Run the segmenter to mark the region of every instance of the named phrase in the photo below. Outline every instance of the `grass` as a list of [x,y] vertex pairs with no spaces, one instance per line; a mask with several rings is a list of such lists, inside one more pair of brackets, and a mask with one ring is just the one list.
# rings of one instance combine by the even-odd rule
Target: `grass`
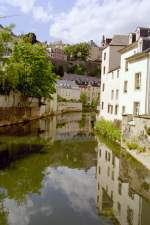
[[136,150],[140,153],[144,153],[145,152],[145,148],[141,146],[137,145],[139,144],[135,142],[129,142],[131,143],[127,142],[126,144],[130,151],[131,150]]
[[96,132],[104,137],[108,138],[109,140],[113,141],[117,142],[116,141],[120,142],[121,140],[121,130],[115,126],[115,124],[113,122],[102,119],[102,120],[96,122],[95,126],[95,130]]

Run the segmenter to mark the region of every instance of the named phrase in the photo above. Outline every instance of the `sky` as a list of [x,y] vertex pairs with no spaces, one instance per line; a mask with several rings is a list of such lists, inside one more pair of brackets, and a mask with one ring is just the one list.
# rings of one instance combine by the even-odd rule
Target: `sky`
[[75,43],[93,40],[99,44],[103,36],[111,37],[115,34],[127,34],[134,31],[139,26],[150,27],[150,0],[0,0],[0,16],[17,15],[15,17],[0,19],[0,24],[5,25],[13,23],[16,25],[14,32],[18,34],[33,32],[37,35],[38,40],[51,42],[53,41],[62,40],[66,43]]

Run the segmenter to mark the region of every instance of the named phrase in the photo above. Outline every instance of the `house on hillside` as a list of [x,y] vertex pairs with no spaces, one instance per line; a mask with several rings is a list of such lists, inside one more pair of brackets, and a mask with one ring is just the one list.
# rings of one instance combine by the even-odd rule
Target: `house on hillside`
[[47,47],[48,55],[49,57],[55,60],[62,61],[67,61],[67,55],[65,54],[63,49],[61,49],[53,47]]
[[64,76],[65,77],[61,78],[67,82],[71,81],[77,83],[75,84],[79,87],[80,91],[80,95],[82,93],[86,94],[88,101],[89,104],[91,104],[93,100],[94,100],[98,101],[100,98],[100,79],[96,77],[84,76],[77,75],[71,74],[66,74],[66,72]]
[[58,99],[60,96],[60,98],[68,100],[68,101],[71,100],[79,101],[80,99],[80,89],[78,85],[77,85],[75,81],[62,80],[58,80],[57,83],[57,91]]

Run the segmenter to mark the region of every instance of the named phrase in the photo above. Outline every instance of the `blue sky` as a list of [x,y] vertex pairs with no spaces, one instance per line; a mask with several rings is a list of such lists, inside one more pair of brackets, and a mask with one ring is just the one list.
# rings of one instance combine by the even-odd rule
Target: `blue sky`
[[149,17],[150,1],[146,0],[77,0],[0,0],[0,15],[20,15],[16,17],[4,19],[0,19],[0,23],[3,25],[14,23],[16,24],[15,33],[20,34],[20,33],[35,32],[39,40],[48,42],[61,39],[65,42],[73,43],[92,40],[92,39],[99,43],[103,34],[110,37],[114,34],[126,34],[135,30],[137,26],[150,26]]

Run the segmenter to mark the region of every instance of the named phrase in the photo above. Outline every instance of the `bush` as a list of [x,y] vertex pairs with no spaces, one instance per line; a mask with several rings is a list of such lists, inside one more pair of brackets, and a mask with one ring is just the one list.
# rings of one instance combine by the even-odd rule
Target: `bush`
[[136,150],[140,153],[143,153],[147,150],[145,148],[138,145],[138,143],[132,142],[128,143],[127,141],[127,146],[129,149],[130,150]]
[[136,150],[138,148],[138,144],[134,142],[130,142],[132,143],[127,143],[128,148],[131,150]]
[[121,139],[121,130],[116,127],[113,122],[102,119],[102,120],[96,122],[95,127],[96,132],[101,135],[108,138],[109,139],[113,141],[119,141],[120,143]]
[[147,135],[150,135],[150,127],[145,126],[145,128]]

